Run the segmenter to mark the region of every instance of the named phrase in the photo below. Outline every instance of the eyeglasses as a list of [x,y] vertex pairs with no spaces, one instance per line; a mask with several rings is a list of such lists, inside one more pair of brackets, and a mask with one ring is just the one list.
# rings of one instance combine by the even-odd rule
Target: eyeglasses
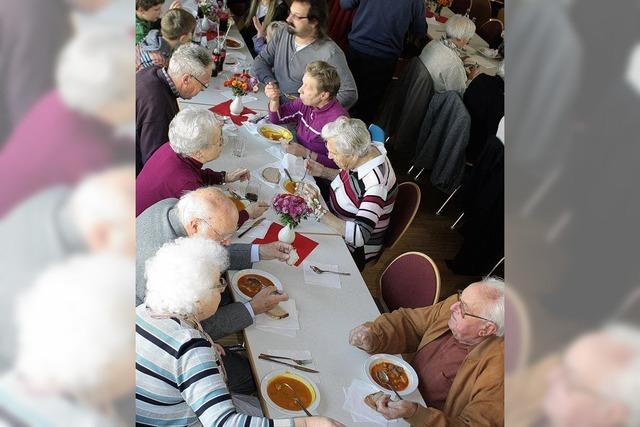
[[208,89],[209,85],[202,82],[196,77],[193,75],[189,75],[192,77],[199,83],[204,87],[202,88]]
[[490,322],[495,324],[495,322],[487,318],[472,314],[467,312],[465,308],[465,305],[463,301],[461,296],[463,291],[458,289],[457,294],[457,301],[458,301],[462,317],[463,319],[466,316],[477,318],[486,321]]
[[308,16],[300,16],[294,13],[290,12],[289,15],[289,16],[294,18],[296,20],[308,19]]
[[207,224],[211,231],[218,237],[218,241],[221,242],[231,239],[231,238],[235,232],[235,231],[232,232],[226,235],[222,235],[215,230],[208,221],[202,218],[198,218],[198,220],[202,221]]

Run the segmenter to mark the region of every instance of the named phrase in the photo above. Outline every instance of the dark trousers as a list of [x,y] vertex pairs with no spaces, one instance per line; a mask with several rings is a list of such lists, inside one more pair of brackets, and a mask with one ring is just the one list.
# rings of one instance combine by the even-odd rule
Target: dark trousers
[[386,89],[393,76],[398,58],[383,58],[369,55],[358,51],[350,47],[347,53],[347,61],[357,86],[358,94],[358,101],[350,111],[351,116],[362,120],[367,126],[371,124],[375,118],[377,112],[380,108]]
[[228,376],[227,385],[229,390],[234,393],[250,395],[256,391],[255,383],[248,359],[240,353],[227,350],[225,350],[226,355],[221,358]]

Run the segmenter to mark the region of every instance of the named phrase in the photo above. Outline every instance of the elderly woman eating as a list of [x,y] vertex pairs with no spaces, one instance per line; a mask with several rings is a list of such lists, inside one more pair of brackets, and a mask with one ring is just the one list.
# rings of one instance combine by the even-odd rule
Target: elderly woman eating
[[475,24],[469,18],[459,15],[454,15],[448,19],[445,28],[445,32],[439,40],[433,40],[424,47],[419,57],[429,72],[433,80],[435,92],[456,91],[463,94],[469,82],[480,73],[478,65],[466,69],[463,60],[467,55],[463,50],[475,33]]
[[296,133],[297,143],[284,144],[285,151],[299,157],[310,158],[330,168],[336,168],[334,161],[328,157],[327,148],[321,134],[323,126],[341,116],[348,116],[348,113],[335,97],[340,89],[340,77],[335,67],[323,61],[316,61],[307,65],[302,80],[303,84],[298,90],[300,97],[284,105],[280,105],[280,89],[272,82],[265,87],[265,94],[269,99],[269,120],[275,124],[294,122],[297,124]]
[[334,161],[340,170],[331,169],[312,160],[307,160],[307,169],[311,175],[331,180],[328,211],[319,205],[321,198],[316,189],[305,184],[302,193],[316,209],[316,217],[344,237],[346,243],[361,271],[367,261],[379,256],[382,249],[385,232],[388,227],[397,192],[396,177],[383,144],[372,143],[369,132],[362,120],[340,117],[335,121],[324,126],[322,130],[322,136],[326,141],[329,158]]
[[[222,125],[211,111],[203,109],[187,109],[178,113],[171,122],[169,128],[169,141],[158,148],[147,162],[136,179],[136,216],[155,203],[168,198],[179,198],[187,192],[204,186],[246,180],[251,176],[247,169],[238,169],[229,173],[203,169],[203,164],[218,159],[224,144],[222,132]],[[269,205],[262,202],[249,203],[245,210],[240,211],[238,225],[244,223],[249,217],[256,218],[263,214]]]
[[214,241],[198,237],[185,237],[166,244],[146,264],[147,288],[145,302],[136,308],[136,422],[145,425],[160,425],[183,426],[192,425],[215,426],[255,426],[259,425],[336,427],[343,425],[323,417],[266,420],[263,416],[255,396],[231,395],[227,387],[224,368],[220,361],[221,347],[213,343],[199,322],[216,313],[225,285],[220,279],[220,272],[226,269],[228,261],[226,252],[222,246]]

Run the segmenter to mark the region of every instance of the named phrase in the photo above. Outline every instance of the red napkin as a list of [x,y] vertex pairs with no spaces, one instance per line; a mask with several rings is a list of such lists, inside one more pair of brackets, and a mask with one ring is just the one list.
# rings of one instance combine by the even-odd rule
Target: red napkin
[[218,35],[217,31],[211,30],[207,32],[206,35],[208,41],[215,39]]
[[255,114],[255,111],[245,107],[240,115],[232,115],[230,112],[230,105],[233,100],[229,100],[211,107],[209,110],[217,114],[225,116],[229,116],[234,123],[239,127],[244,121],[248,120],[247,114]]
[[[293,265],[298,267],[310,253],[314,250],[318,243],[296,232],[295,235],[295,239],[292,245],[296,250],[299,257],[298,261]],[[284,227],[277,223],[272,223],[263,239],[256,239],[251,243],[256,244],[267,244],[273,242],[278,241],[278,232]]]
[[437,16],[436,19],[438,22],[445,23],[448,21],[448,18],[443,16]]

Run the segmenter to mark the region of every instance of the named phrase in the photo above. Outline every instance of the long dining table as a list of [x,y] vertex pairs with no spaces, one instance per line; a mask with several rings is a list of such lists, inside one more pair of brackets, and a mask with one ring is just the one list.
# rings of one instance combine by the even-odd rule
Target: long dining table
[[[333,230],[311,219],[302,221],[296,231],[318,243],[306,260],[311,263],[334,265],[351,276],[341,276],[339,289],[306,283],[302,266],[296,267],[277,261],[262,261],[254,264],[253,268],[272,274],[282,283],[284,290],[294,302],[298,314],[299,328],[293,337],[266,331],[255,324],[244,330],[245,344],[258,390],[265,376],[283,367],[258,358],[259,354],[287,351],[308,351],[319,374],[313,376],[319,390],[320,404],[312,413],[334,418],[348,426],[380,425],[370,421],[354,422],[349,409],[344,407],[346,397],[345,390],[356,380],[368,382],[365,364],[370,355],[348,343],[348,337],[351,329],[367,321],[374,320],[380,313],[363,278],[358,270],[342,237]],[[280,161],[278,154],[279,145],[267,142],[255,132],[256,126],[245,122],[238,126],[227,119],[222,131],[227,141],[219,158],[205,166],[213,169],[230,171],[239,168],[247,168],[251,171],[252,183],[258,182],[259,170],[266,165]],[[181,108],[208,108],[230,99],[230,90],[222,85],[233,71],[227,70],[211,80],[209,87],[190,100],[180,100]],[[244,96],[244,105],[259,114],[266,114],[267,100],[260,84],[260,91]],[[270,202],[275,195],[285,191],[279,186],[271,186],[260,180],[259,200]],[[274,418],[287,417],[284,413],[266,403],[264,396],[260,395],[264,414]],[[251,69],[252,58],[244,45],[242,49],[228,50],[237,61],[239,53],[245,56],[244,68]],[[233,142],[237,137],[246,140],[246,148],[243,157],[233,155]],[[224,186],[244,195],[247,182],[234,182]],[[270,221],[278,222],[276,213],[271,207],[263,216]],[[240,238],[234,237],[233,242],[250,243],[253,239],[250,233]],[[404,398],[424,403],[417,390]],[[236,236],[249,227],[254,221],[249,219],[237,232]],[[231,27],[230,36],[241,40],[236,27]],[[403,419],[390,424],[396,426],[409,425]],[[233,298],[240,298],[236,291]],[[230,277],[237,273],[231,270]]]

